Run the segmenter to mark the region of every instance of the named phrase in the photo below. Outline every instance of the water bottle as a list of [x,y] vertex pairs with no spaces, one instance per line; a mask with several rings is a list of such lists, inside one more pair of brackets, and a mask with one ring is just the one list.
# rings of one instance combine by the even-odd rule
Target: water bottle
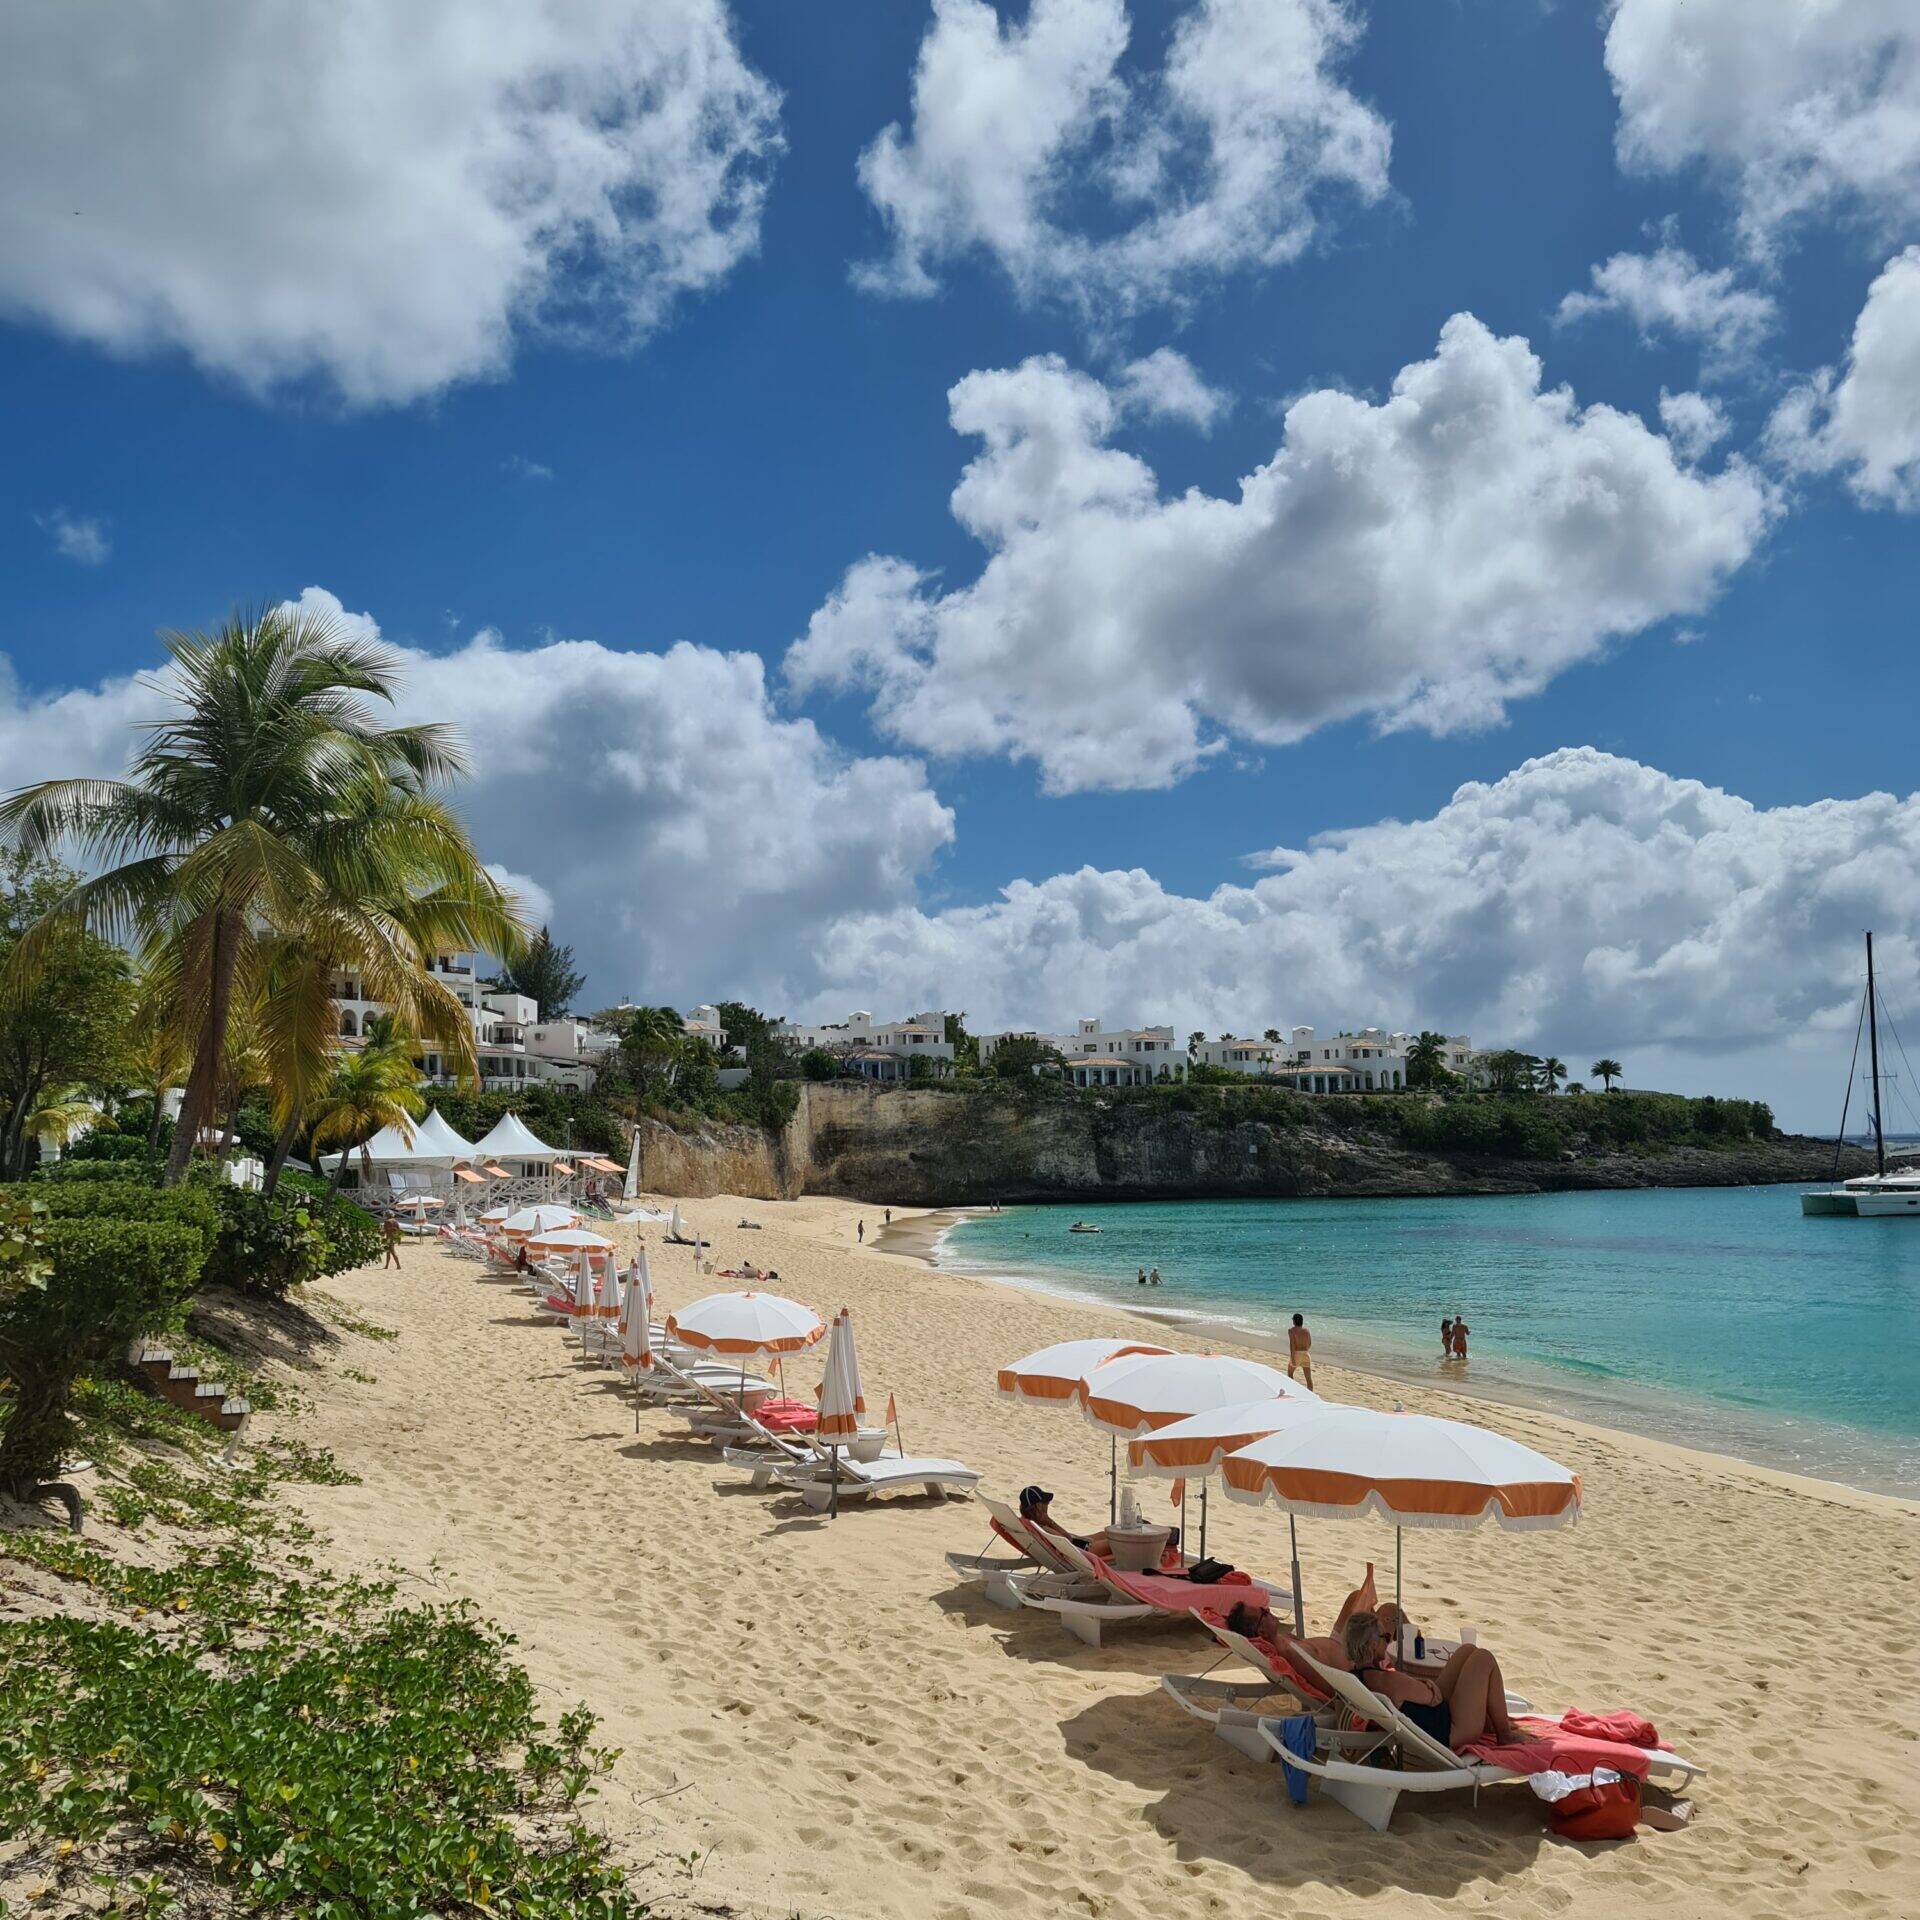
[[1414,1658],[1417,1663],[1424,1662],[1426,1649],[1423,1632],[1416,1628],[1414,1642]]

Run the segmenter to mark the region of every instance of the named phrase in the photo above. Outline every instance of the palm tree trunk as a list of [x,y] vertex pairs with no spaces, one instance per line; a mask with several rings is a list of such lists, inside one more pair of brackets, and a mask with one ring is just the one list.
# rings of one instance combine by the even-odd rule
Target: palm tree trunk
[[163,1119],[162,1108],[164,1088],[157,1086],[152,1090],[153,1096],[152,1111],[147,1132],[147,1146],[150,1154],[157,1149]]
[[211,1112],[224,1047],[238,950],[225,908],[215,908],[211,918],[209,1002],[186,1085],[163,1180],[166,1186],[177,1185],[185,1176],[199,1133]]
[[263,1196],[270,1198],[274,1192],[282,1170],[291,1154],[292,1147],[298,1137],[302,1119],[302,1112],[296,1107],[277,1136],[263,1179]]

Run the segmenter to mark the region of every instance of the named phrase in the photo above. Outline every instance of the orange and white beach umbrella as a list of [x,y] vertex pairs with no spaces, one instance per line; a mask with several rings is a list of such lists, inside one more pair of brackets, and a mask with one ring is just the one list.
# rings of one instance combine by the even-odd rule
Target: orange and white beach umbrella
[[690,1347],[741,1358],[756,1354],[785,1354],[806,1350],[824,1336],[827,1327],[813,1310],[782,1296],[752,1291],[710,1294],[668,1315],[667,1334]]
[[1329,1404],[1304,1391],[1287,1397],[1269,1397],[1227,1405],[1178,1420],[1129,1442],[1128,1460],[1131,1471],[1174,1481],[1217,1471],[1225,1457],[1257,1440],[1317,1416]]
[[849,1309],[843,1308],[833,1324],[828,1346],[815,1435],[818,1441],[838,1445],[852,1439],[862,1424],[866,1413]]
[[567,1225],[541,1231],[527,1236],[526,1243],[530,1251],[569,1254],[585,1251],[598,1255],[611,1250],[614,1244],[609,1238],[576,1225]]
[[[595,1277],[595,1299],[592,1317],[604,1321],[615,1321],[619,1317],[621,1302],[621,1284],[619,1271],[610,1253],[601,1261]],[[585,1256],[591,1261],[591,1254]]]
[[501,1233],[510,1239],[525,1240],[533,1236],[574,1226],[578,1220],[578,1214],[570,1207],[551,1205],[538,1205],[521,1209],[507,1216],[500,1226]]
[[1312,1397],[1277,1368],[1227,1355],[1160,1353],[1122,1356],[1090,1371],[1082,1380],[1079,1394],[1083,1415],[1095,1426],[1122,1437],[1135,1437],[1197,1414],[1258,1399]]
[[1072,1340],[1051,1345],[997,1370],[998,1391],[1005,1397],[1065,1405],[1077,1400],[1083,1377],[1094,1369],[1117,1358],[1130,1355],[1163,1354],[1170,1350],[1155,1344],[1115,1337]]
[[646,1252],[642,1245],[630,1272],[620,1312],[621,1358],[623,1366],[643,1372],[651,1371],[655,1365],[651,1335],[652,1291]]
[[1270,1501],[1293,1514],[1335,1519],[1376,1515],[1399,1527],[1471,1529],[1490,1519],[1507,1530],[1542,1530],[1573,1524],[1580,1514],[1580,1477],[1537,1451],[1484,1428],[1444,1418],[1328,1405],[1315,1418],[1290,1425],[1227,1456],[1221,1468],[1229,1495],[1248,1503]]
[[578,1255],[569,1311],[576,1324],[583,1324],[592,1317],[594,1309],[594,1287],[590,1257],[583,1249]]

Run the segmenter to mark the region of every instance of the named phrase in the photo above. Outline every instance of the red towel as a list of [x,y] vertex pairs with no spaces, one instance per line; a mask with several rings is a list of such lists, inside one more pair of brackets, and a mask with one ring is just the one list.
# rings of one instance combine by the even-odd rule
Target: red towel
[[1503,1745],[1488,1737],[1460,1750],[1474,1759],[1524,1775],[1553,1771],[1585,1775],[1602,1766],[1644,1782],[1649,1772],[1649,1758],[1639,1745],[1586,1736],[1564,1730],[1560,1723],[1524,1716],[1519,1723],[1529,1737],[1513,1745]]
[[1594,1714],[1573,1708],[1561,1716],[1558,1724],[1562,1733],[1617,1742],[1643,1748],[1658,1748],[1661,1744],[1657,1730],[1651,1722],[1629,1711],[1617,1711],[1605,1714]]
[[1137,1573],[1122,1570],[1103,1562],[1102,1571],[1111,1584],[1132,1599],[1173,1614],[1197,1610],[1223,1619],[1235,1604],[1245,1602],[1258,1608],[1267,1605],[1267,1591],[1243,1575],[1214,1585],[1198,1584],[1161,1573]]

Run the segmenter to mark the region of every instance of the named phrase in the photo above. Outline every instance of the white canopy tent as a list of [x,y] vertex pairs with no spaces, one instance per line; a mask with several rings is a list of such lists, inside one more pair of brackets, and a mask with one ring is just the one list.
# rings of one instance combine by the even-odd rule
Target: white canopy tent
[[473,1156],[506,1164],[519,1163],[548,1165],[562,1157],[561,1151],[540,1141],[514,1113],[506,1113],[484,1138],[471,1149]]
[[433,1110],[415,1127],[414,1142],[416,1150],[439,1156],[446,1155],[457,1161],[472,1161],[480,1150],[457,1132],[438,1110]]
[[376,1172],[401,1167],[417,1167],[450,1170],[457,1155],[450,1149],[430,1144],[425,1137],[426,1125],[423,1121],[408,1140],[396,1127],[384,1127],[364,1144],[346,1150],[344,1155],[338,1153],[318,1155],[321,1166],[330,1170],[345,1157],[350,1168],[364,1166],[370,1161]]

